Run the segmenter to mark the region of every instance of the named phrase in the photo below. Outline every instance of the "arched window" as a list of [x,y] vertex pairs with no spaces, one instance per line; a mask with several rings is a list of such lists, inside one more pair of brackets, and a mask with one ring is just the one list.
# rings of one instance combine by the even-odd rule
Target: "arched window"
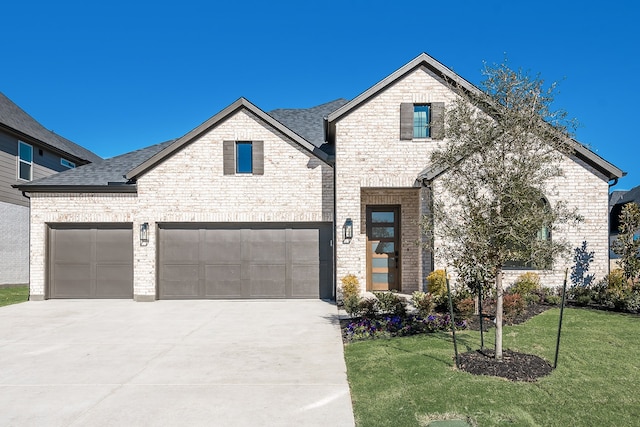
[[[542,265],[535,266],[532,261],[525,261],[521,260],[505,262],[503,268],[508,269],[552,269],[552,257],[549,255]],[[537,240],[540,242],[550,242],[552,238],[551,233],[551,223],[545,224],[537,231]],[[541,211],[550,212],[550,204],[544,196],[541,197],[537,205]],[[544,254],[550,254],[547,250]]]

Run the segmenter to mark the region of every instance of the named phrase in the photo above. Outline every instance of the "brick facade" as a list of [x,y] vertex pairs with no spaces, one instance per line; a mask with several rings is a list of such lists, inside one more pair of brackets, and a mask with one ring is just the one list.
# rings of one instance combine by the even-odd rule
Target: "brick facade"
[[[35,299],[43,299],[45,294],[47,223],[74,222],[96,223],[111,222],[133,223],[134,271],[134,297],[141,300],[155,299],[156,293],[156,224],[163,222],[333,222],[333,171],[331,167],[286,138],[247,111],[241,110],[139,178],[137,194],[63,194],[33,193],[32,200],[31,296]],[[264,175],[223,175],[222,140],[264,140]],[[138,228],[144,221],[150,224],[149,245],[140,247]]]
[[[407,293],[424,288],[426,275],[434,269],[447,267],[446,261],[436,258],[432,267],[432,253],[424,247],[424,240],[417,225],[421,217],[429,209],[429,189],[415,190],[417,176],[428,166],[430,154],[439,145],[447,142],[428,139],[400,140],[400,104],[404,102],[412,103],[451,102],[455,96],[448,86],[434,73],[423,67],[418,67],[381,91],[338,120],[336,124],[336,226],[339,234],[347,217],[354,220],[354,239],[350,242],[337,244],[336,273],[338,280],[346,274],[354,274],[359,278],[363,292],[367,282],[367,262],[366,233],[364,211],[369,204],[401,205],[402,214],[402,292]],[[566,158],[563,165],[565,176],[550,183],[546,197],[552,203],[562,200],[566,201],[569,208],[575,208],[585,220],[577,226],[560,228],[553,237],[565,240],[574,248],[586,239],[596,255],[590,269],[599,279],[608,273],[608,179],[577,158]],[[562,285],[565,269],[572,264],[570,256],[556,260],[552,271],[538,271],[545,286]],[[505,274],[505,285],[512,283],[525,270],[507,270]],[[433,197],[439,197],[437,179]]]

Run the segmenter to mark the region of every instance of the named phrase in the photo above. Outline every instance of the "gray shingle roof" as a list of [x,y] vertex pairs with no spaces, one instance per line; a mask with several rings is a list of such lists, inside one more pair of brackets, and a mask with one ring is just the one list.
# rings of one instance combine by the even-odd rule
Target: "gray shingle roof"
[[324,125],[324,118],[350,101],[341,98],[313,107],[305,109],[277,109],[266,113],[319,148],[325,142]]
[[30,191],[30,189],[41,189],[44,187],[87,187],[123,185],[127,184],[127,179],[123,176],[129,171],[145,161],[175,141],[171,140],[135,151],[111,158],[98,161],[43,178],[19,185],[19,188],[25,191]]
[[4,94],[0,92],[0,124],[31,137],[45,145],[47,145],[79,159],[91,162],[95,162],[102,159],[98,155],[45,128],[38,122],[8,98]]

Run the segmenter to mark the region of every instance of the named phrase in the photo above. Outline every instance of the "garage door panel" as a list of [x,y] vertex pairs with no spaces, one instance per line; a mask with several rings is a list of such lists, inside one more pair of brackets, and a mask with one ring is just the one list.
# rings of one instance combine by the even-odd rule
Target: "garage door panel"
[[265,230],[248,230],[249,250],[249,255],[251,262],[278,263],[285,263],[287,251],[286,242],[286,235],[285,230],[275,229],[269,229]]
[[96,258],[97,262],[104,262],[108,263],[117,262],[125,263],[129,264],[133,256],[132,235],[131,230],[102,230],[98,229],[96,232]]
[[56,230],[56,238],[53,243],[56,256],[56,262],[91,262],[93,247],[91,230],[64,230]]
[[133,237],[131,224],[83,224],[66,223],[49,225],[48,277],[49,297],[54,298],[133,298]]
[[238,236],[238,230],[229,230],[224,229],[220,230],[205,230],[204,240],[202,243],[202,250],[205,255],[203,259],[207,260],[211,259],[221,264],[237,262],[242,256],[242,243]]
[[317,263],[314,265],[292,265],[292,283],[291,296],[297,298],[318,298],[318,288],[319,266]]
[[199,243],[200,239],[199,234],[199,230],[163,230],[167,234],[166,238],[162,240],[162,249],[164,259],[170,262],[188,262],[198,258],[199,250]]
[[101,298],[122,298],[123,295],[128,295],[131,299],[133,296],[132,287],[132,283],[129,277],[133,277],[133,266],[129,264],[116,264],[112,265],[98,265],[96,268],[96,297]]
[[57,297],[64,298],[86,298],[90,296],[91,270],[91,265],[85,263],[81,264],[55,263],[53,267],[53,273],[56,279],[55,284],[55,288],[51,290]]
[[[174,287],[176,281],[189,280],[192,298],[315,298],[331,292],[332,272],[326,274],[320,271],[321,265],[322,247],[326,246],[325,253],[332,255],[330,240],[332,226],[326,223],[248,224],[159,224],[159,239],[160,298],[173,298],[176,293],[164,290],[169,286]],[[175,236],[180,236],[182,231],[188,231],[199,237],[188,240],[183,238],[181,242],[192,247],[179,250],[184,262],[172,262],[178,255],[171,253],[178,246],[171,242]],[[171,274],[165,267],[171,264],[186,264],[188,257],[191,264],[199,266],[197,281],[195,268],[189,273]],[[329,263],[325,266],[331,270],[333,264]]]
[[286,265],[250,265],[250,297],[259,298],[286,298]]
[[181,265],[166,264],[162,266],[162,274],[163,280],[161,297],[165,296],[172,297],[197,297],[199,285],[199,264],[179,264]]
[[205,297],[210,298],[218,297],[229,298],[242,298],[243,294],[241,274],[241,264],[233,265],[209,265],[205,266]]

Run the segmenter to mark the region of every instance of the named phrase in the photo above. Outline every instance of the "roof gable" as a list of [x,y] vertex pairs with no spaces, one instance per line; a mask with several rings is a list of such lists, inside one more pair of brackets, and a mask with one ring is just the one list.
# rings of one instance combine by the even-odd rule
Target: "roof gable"
[[[441,63],[424,52],[352,100],[328,115],[327,140],[331,145],[335,143],[335,123],[360,106],[412,72],[419,67],[425,67],[446,81],[452,83],[456,87],[464,91],[477,93],[481,90]],[[611,180],[625,176],[624,172],[595,153],[576,140],[570,139],[566,142],[571,145],[576,157],[593,167]],[[418,175],[418,181],[429,181],[436,178],[445,171],[441,168],[428,167]]]
[[38,122],[8,98],[4,94],[0,92],[0,126],[19,134],[29,137],[42,145],[60,153],[74,158],[80,161],[91,162],[95,162],[102,159],[96,154],[45,128]]
[[128,180],[135,179],[157,165],[195,140],[242,109],[249,111],[265,123],[279,131],[292,141],[296,143],[309,152],[317,157],[324,162],[329,163],[330,159],[329,155],[266,113],[244,98],[239,99],[221,111],[168,146],[128,172],[125,176]]

